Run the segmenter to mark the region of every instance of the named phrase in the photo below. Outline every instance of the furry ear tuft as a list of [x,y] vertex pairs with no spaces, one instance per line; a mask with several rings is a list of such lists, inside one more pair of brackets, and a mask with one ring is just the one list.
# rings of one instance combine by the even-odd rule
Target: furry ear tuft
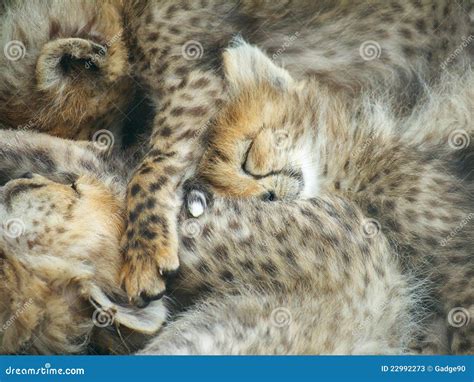
[[116,304],[111,301],[99,287],[95,285],[91,285],[84,293],[89,294],[89,300],[98,312],[104,312],[108,319],[109,323],[114,322],[123,325],[128,328],[143,334],[154,334],[161,328],[167,317],[167,311],[162,300],[151,302],[146,308],[124,307]]
[[274,64],[269,57],[264,54],[258,47],[246,43],[239,35],[232,40],[229,48],[223,53],[223,61],[226,78],[234,90],[237,91],[242,87],[253,86],[263,83],[270,85],[278,89],[284,90],[288,90],[294,82],[289,73],[284,69]]
[[70,76],[74,77],[80,72],[95,71],[100,70],[100,67],[105,63],[106,48],[89,40],[78,38],[66,38],[51,41],[45,44],[38,59],[36,69],[37,82],[40,90],[48,90],[53,87],[57,87],[66,78]]

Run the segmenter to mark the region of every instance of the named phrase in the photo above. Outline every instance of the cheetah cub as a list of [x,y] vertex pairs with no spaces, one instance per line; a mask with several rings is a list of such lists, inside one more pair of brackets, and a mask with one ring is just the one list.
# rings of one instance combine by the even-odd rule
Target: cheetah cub
[[[127,327],[137,334],[148,334],[159,327],[167,316],[172,318],[140,352],[146,354],[397,354],[406,353],[415,325],[414,307],[415,297],[408,277],[403,275],[387,240],[382,234],[367,241],[359,227],[364,216],[355,204],[338,196],[302,200],[286,204],[228,200],[216,197],[199,219],[192,219],[184,207],[179,217],[179,254],[183,262],[166,298],[153,302],[142,311],[123,303],[123,293],[119,289],[118,271],[122,259],[118,243],[123,229],[127,171],[120,171],[120,158],[111,158],[91,143],[73,142],[41,134],[0,131],[0,176],[6,182],[0,190],[0,302],[5,308],[0,314],[0,353],[51,353],[84,352],[88,344],[100,344],[115,354],[120,348],[119,333],[128,342]],[[105,315],[105,322],[98,321],[97,311]],[[193,195],[196,186],[191,183],[186,186]],[[15,231],[9,222],[15,222],[22,228]],[[121,305],[109,301],[109,297],[121,301]]]
[[[277,66],[256,47],[239,40],[236,47],[227,50],[224,56],[224,68],[233,99],[217,118],[209,137],[210,145],[199,168],[199,175],[213,186],[215,193],[241,198],[256,197],[269,201],[303,199],[325,195],[336,195],[354,203],[362,210],[366,218],[361,227],[367,233],[367,241],[372,240],[374,235],[386,237],[406,273],[414,274],[420,282],[429,283],[431,295],[417,308],[426,312],[426,320],[438,328],[435,344],[428,338],[420,338],[421,343],[435,347],[434,352],[473,353],[474,329],[467,319],[474,309],[474,228],[471,216],[474,211],[471,137],[474,119],[473,95],[474,77],[470,69],[456,78],[451,76],[441,90],[431,90],[426,100],[422,101],[411,117],[394,119],[382,100],[367,98],[355,101],[314,79],[296,82],[287,71]],[[452,317],[455,311],[462,311],[467,317],[465,326],[452,323]]]

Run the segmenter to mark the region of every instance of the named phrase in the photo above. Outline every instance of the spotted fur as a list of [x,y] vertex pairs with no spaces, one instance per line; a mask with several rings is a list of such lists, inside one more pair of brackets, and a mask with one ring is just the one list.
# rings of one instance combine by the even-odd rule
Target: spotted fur
[[117,170],[112,175],[104,163],[103,154],[93,146],[65,141],[50,136],[1,131],[0,166],[0,354],[65,354],[92,351],[123,353],[136,349],[143,343],[144,337],[157,331],[166,317],[166,311],[161,304],[151,304],[146,310],[127,305],[127,297],[120,288],[119,277],[121,262],[119,237],[123,229],[123,198],[126,179]]
[[[454,66],[466,59],[473,48],[469,46],[452,58],[452,54],[473,31],[469,20],[470,2],[430,1],[355,2],[339,1],[291,1],[276,3],[248,1],[183,1],[178,5],[173,1],[108,1],[99,3],[82,1],[72,4],[51,0],[43,0],[33,5],[15,1],[3,11],[1,39],[3,44],[16,40],[25,44],[27,54],[22,60],[13,62],[2,57],[0,64],[4,87],[0,91],[0,120],[11,127],[25,126],[67,137],[90,137],[98,128],[114,129],[123,118],[137,88],[146,90],[157,111],[149,153],[137,169],[128,189],[127,230],[122,240],[126,261],[122,276],[128,295],[135,299],[141,295],[148,298],[159,296],[165,287],[161,274],[175,271],[178,265],[177,213],[183,179],[193,172],[206,144],[201,138],[226,98],[220,68],[221,51],[237,33],[266,49],[275,61],[282,62],[295,77],[316,76],[329,87],[340,88],[349,94],[358,95],[361,91],[382,89],[398,96],[401,114],[413,104],[424,82],[436,79],[439,71],[447,65]],[[364,56],[364,42],[376,47],[376,57]],[[198,58],[183,53],[198,41]],[[107,46],[105,58],[96,62],[90,58]],[[92,60],[98,71],[84,70],[82,64]],[[69,73],[61,73],[62,61]],[[32,24],[38,27],[30,34]]]
[[95,131],[102,129],[113,130],[118,135],[130,102],[133,98],[134,88],[128,60],[128,52],[123,39],[123,16],[119,2],[114,0],[96,1],[78,0],[66,2],[58,0],[40,0],[32,3],[19,0],[9,1],[6,11],[0,14],[0,43],[2,50],[0,57],[0,122],[12,128],[32,129],[63,137],[79,139],[90,139]]
[[[1,333],[2,352],[47,353],[83,352],[89,343],[102,345],[107,351],[115,353],[124,351],[119,334],[132,327],[135,333],[148,333],[161,323],[167,310],[174,317],[140,353],[148,354],[399,354],[407,352],[417,321],[413,308],[420,292],[402,272],[388,242],[383,235],[367,240],[360,228],[364,215],[358,206],[339,197],[325,197],[291,203],[238,202],[217,198],[210,200],[205,213],[196,220],[183,208],[179,218],[179,249],[182,265],[165,299],[154,302],[142,311],[112,303],[106,295],[126,303],[117,287],[121,258],[119,249],[120,231],[124,222],[122,211],[126,183],[123,175],[107,166],[107,159],[94,146],[65,141],[45,135],[0,131],[1,170],[8,182],[0,190],[0,222],[21,219],[24,230],[17,238],[10,237],[4,225],[0,237],[1,268],[0,302],[3,306],[0,324],[6,325],[12,317],[17,317]],[[97,306],[115,318],[112,328],[94,328],[91,319]],[[34,160],[27,152],[42,152],[41,160]],[[203,188],[188,183],[187,189],[202,192]],[[17,171],[31,171],[35,174],[18,176]],[[34,305],[18,310],[31,299]],[[128,334],[121,337],[129,343]]]
[[[426,304],[427,315],[446,322],[445,332],[450,341],[449,351],[456,353],[473,353],[473,325],[469,318],[474,308],[474,286],[472,277],[474,270],[474,210],[472,166],[472,140],[474,136],[474,75],[470,67],[459,74],[447,76],[438,89],[430,89],[409,118],[394,118],[385,101],[372,98],[355,100],[315,80],[296,81],[284,70],[276,66],[259,49],[241,41],[238,47],[229,49],[224,56],[225,73],[231,89],[232,99],[217,118],[211,134],[209,147],[197,173],[220,194],[242,198],[256,197],[267,200],[290,200],[337,195],[356,204],[365,215],[367,235],[378,234],[386,236],[404,269],[431,284],[431,295]],[[464,325],[458,327],[449,316],[461,308],[466,316]]]
[[[295,77],[316,76],[330,88],[342,89],[346,94],[356,96],[364,91],[387,92],[394,95],[400,115],[407,112],[418,96],[423,83],[435,80],[447,58],[462,41],[462,37],[470,35],[469,2],[454,4],[449,1],[378,2],[317,1],[291,1],[274,3],[247,1],[200,1],[168,1],[132,3],[126,11],[127,36],[138,78],[148,88],[157,109],[149,153],[133,175],[127,191],[127,232],[123,239],[125,251],[124,284],[130,298],[159,296],[165,285],[161,276],[176,270],[179,264],[176,216],[179,208],[179,197],[183,179],[192,174],[206,145],[205,133],[227,98],[221,71],[221,52],[237,33],[267,50],[270,56],[282,63]],[[470,54],[468,48],[449,61],[449,66],[455,66]],[[367,57],[363,49],[374,42],[380,57]]]

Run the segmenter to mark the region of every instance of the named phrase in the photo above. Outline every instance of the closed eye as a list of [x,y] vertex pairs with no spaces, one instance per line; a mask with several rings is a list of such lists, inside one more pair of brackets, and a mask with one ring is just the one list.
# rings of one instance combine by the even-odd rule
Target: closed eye
[[303,175],[301,170],[290,168],[285,168],[278,170],[269,171],[268,173],[264,174],[254,174],[249,171],[246,167],[249,155],[253,145],[252,141],[245,154],[241,168],[242,172],[249,176],[255,178],[253,179],[259,180],[270,176],[281,175],[296,179],[298,181],[304,184],[304,180]]
[[74,181],[71,185],[71,187],[75,192],[78,195],[80,195],[80,192],[78,190],[76,181],[75,183]]

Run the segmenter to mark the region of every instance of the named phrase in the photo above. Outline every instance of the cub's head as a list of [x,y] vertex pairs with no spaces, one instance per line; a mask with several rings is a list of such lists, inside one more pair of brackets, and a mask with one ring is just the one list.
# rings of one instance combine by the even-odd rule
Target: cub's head
[[13,0],[0,15],[0,122],[12,128],[20,127],[38,130],[62,137],[86,139],[93,134],[92,129],[111,128],[119,122],[122,114],[133,95],[132,79],[128,76],[129,68],[127,52],[123,37],[123,26],[120,3],[115,0],[100,1],[78,0],[72,1],[50,0],[28,2]]
[[[121,265],[119,242],[123,227],[122,202],[103,184],[91,177],[82,176],[62,182],[56,182],[38,175],[27,173],[20,178],[11,180],[0,188],[0,306],[0,347],[4,353],[69,353],[82,352],[88,344],[103,341],[99,345],[113,351],[120,351],[112,344],[117,336],[116,328],[120,324],[139,333],[152,333],[158,329],[166,315],[160,301],[141,311],[130,306],[120,289],[118,273]],[[121,306],[111,301],[121,301]]]
[[[317,90],[313,84],[295,81],[285,69],[277,66],[259,49],[238,39],[234,47],[228,48],[223,57],[225,74],[231,97],[227,105],[219,114],[210,135],[210,152],[213,156],[208,169],[204,169],[203,173],[220,192],[240,197],[258,196],[266,200],[289,199],[314,193],[314,185],[306,175],[311,173],[315,164],[311,157],[314,151],[313,138],[308,132],[312,131],[311,126],[316,126]],[[228,163],[237,160],[238,163]]]

